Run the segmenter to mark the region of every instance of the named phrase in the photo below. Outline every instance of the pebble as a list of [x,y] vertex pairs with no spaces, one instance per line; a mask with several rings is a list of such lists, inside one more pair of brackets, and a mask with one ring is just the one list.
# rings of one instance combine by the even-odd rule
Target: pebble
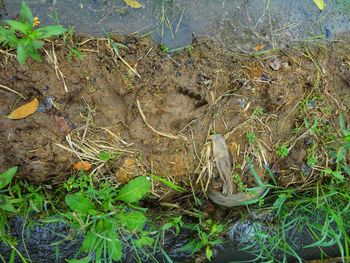
[[280,69],[281,65],[281,61],[276,57],[275,57],[270,61],[269,65],[272,69],[276,71]]

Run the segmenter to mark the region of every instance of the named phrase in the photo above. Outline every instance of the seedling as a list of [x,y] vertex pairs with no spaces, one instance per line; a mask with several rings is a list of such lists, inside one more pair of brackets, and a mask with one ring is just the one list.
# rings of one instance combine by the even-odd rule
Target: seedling
[[284,144],[283,144],[279,146],[278,145],[276,152],[276,154],[280,157],[284,158],[288,156],[289,152],[289,150],[288,145]]

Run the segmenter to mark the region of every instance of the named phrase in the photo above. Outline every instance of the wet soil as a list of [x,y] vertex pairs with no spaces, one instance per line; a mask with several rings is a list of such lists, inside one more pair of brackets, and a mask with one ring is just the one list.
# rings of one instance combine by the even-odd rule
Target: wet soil
[[[334,119],[340,111],[348,115],[350,104],[349,45],[344,41],[336,41],[322,45],[303,45],[288,47],[260,56],[250,56],[227,52],[219,44],[207,39],[193,39],[193,47],[176,53],[165,54],[158,44],[147,38],[125,37],[114,37],[115,41],[128,47],[120,49],[120,57],[138,72],[140,77],[128,68],[112,51],[106,39],[96,39],[80,36],[75,39],[84,58],[68,60],[66,47],[61,40],[46,44],[42,64],[31,60],[21,67],[15,57],[4,52],[0,54],[0,83],[22,94],[29,100],[35,97],[40,101],[39,111],[28,117],[20,120],[11,120],[4,117],[15,108],[26,102],[20,96],[0,88],[0,167],[4,170],[15,165],[20,167],[18,176],[29,181],[49,185],[61,183],[76,172],[71,166],[82,159],[91,162],[98,178],[122,184],[138,175],[150,173],[165,177],[189,189],[191,181],[204,189],[218,177],[217,172],[212,167],[213,177],[205,162],[211,133],[224,134],[231,155],[244,183],[252,186],[255,181],[245,160],[248,155],[259,174],[264,179],[263,164],[268,165],[278,171],[280,185],[284,186],[299,182],[306,154],[305,143],[299,140],[291,149],[287,159],[276,156],[276,145],[285,142],[293,136],[293,129],[302,121],[296,109],[304,97],[316,89],[324,95],[323,102],[329,109],[327,118]],[[164,200],[174,199],[174,193],[159,186],[154,188],[154,194]],[[113,153],[113,159],[105,164],[99,156],[101,152]],[[255,132],[256,144],[249,143],[246,138],[246,132]],[[264,112],[258,115],[260,107]]]

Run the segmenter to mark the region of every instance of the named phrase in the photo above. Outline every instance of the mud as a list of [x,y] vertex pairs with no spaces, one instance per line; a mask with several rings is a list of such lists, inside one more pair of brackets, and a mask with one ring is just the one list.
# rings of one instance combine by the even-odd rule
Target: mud
[[[99,177],[122,184],[135,176],[151,173],[165,177],[185,187],[192,181],[205,188],[208,180],[214,181],[207,173],[198,178],[204,166],[202,161],[212,132],[224,134],[236,168],[242,169],[241,180],[248,185],[254,185],[255,181],[245,160],[250,157],[260,176],[264,178],[263,164],[275,168],[281,186],[301,181],[300,172],[305,162],[305,144],[299,142],[292,148],[289,156],[285,159],[276,157],[274,146],[291,138],[293,129],[301,121],[296,110],[302,98],[316,87],[325,95],[323,103],[330,108],[329,116],[332,120],[338,112],[348,112],[350,106],[349,85],[349,45],[344,41],[331,42],[326,45],[299,45],[254,57],[227,52],[219,44],[207,39],[193,39],[193,47],[177,53],[165,54],[158,44],[146,38],[124,37],[114,37],[115,41],[128,47],[120,49],[120,56],[137,71],[140,77],[133,73],[109,48],[106,39],[91,39],[80,35],[75,41],[84,54],[82,59],[68,60],[66,47],[60,40],[46,45],[42,64],[30,60],[21,68],[13,55],[0,53],[0,83],[22,94],[29,100],[36,96],[42,105],[41,111],[21,120],[10,120],[5,117],[13,109],[26,102],[14,93],[1,89],[0,110],[0,167],[4,170],[15,165],[20,166],[18,177],[34,182],[53,185],[62,182],[75,172],[71,166],[81,159],[90,161]],[[103,150],[113,152],[115,159],[103,164],[97,155]],[[154,193],[165,200],[173,198],[173,193],[157,187]],[[254,146],[246,141],[247,131],[255,132],[257,138]],[[48,98],[52,98],[54,106],[45,108]],[[259,116],[254,113],[261,107],[265,112]],[[57,64],[52,63],[56,56]],[[140,115],[143,111],[145,119]]]

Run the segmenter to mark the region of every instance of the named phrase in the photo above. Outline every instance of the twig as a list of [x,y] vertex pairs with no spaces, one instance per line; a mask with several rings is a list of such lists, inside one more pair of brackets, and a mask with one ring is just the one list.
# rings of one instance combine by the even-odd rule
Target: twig
[[148,127],[155,133],[161,136],[176,140],[181,138],[186,140],[186,138],[184,136],[174,135],[170,133],[157,131],[155,128],[154,128],[148,123],[146,118],[141,108],[139,101],[137,99],[137,104],[139,112],[143,120],[147,127]]
[[0,88],[2,88],[9,91],[14,93],[18,95],[25,100],[26,100],[26,97],[25,97],[20,93],[4,85],[0,84]]

